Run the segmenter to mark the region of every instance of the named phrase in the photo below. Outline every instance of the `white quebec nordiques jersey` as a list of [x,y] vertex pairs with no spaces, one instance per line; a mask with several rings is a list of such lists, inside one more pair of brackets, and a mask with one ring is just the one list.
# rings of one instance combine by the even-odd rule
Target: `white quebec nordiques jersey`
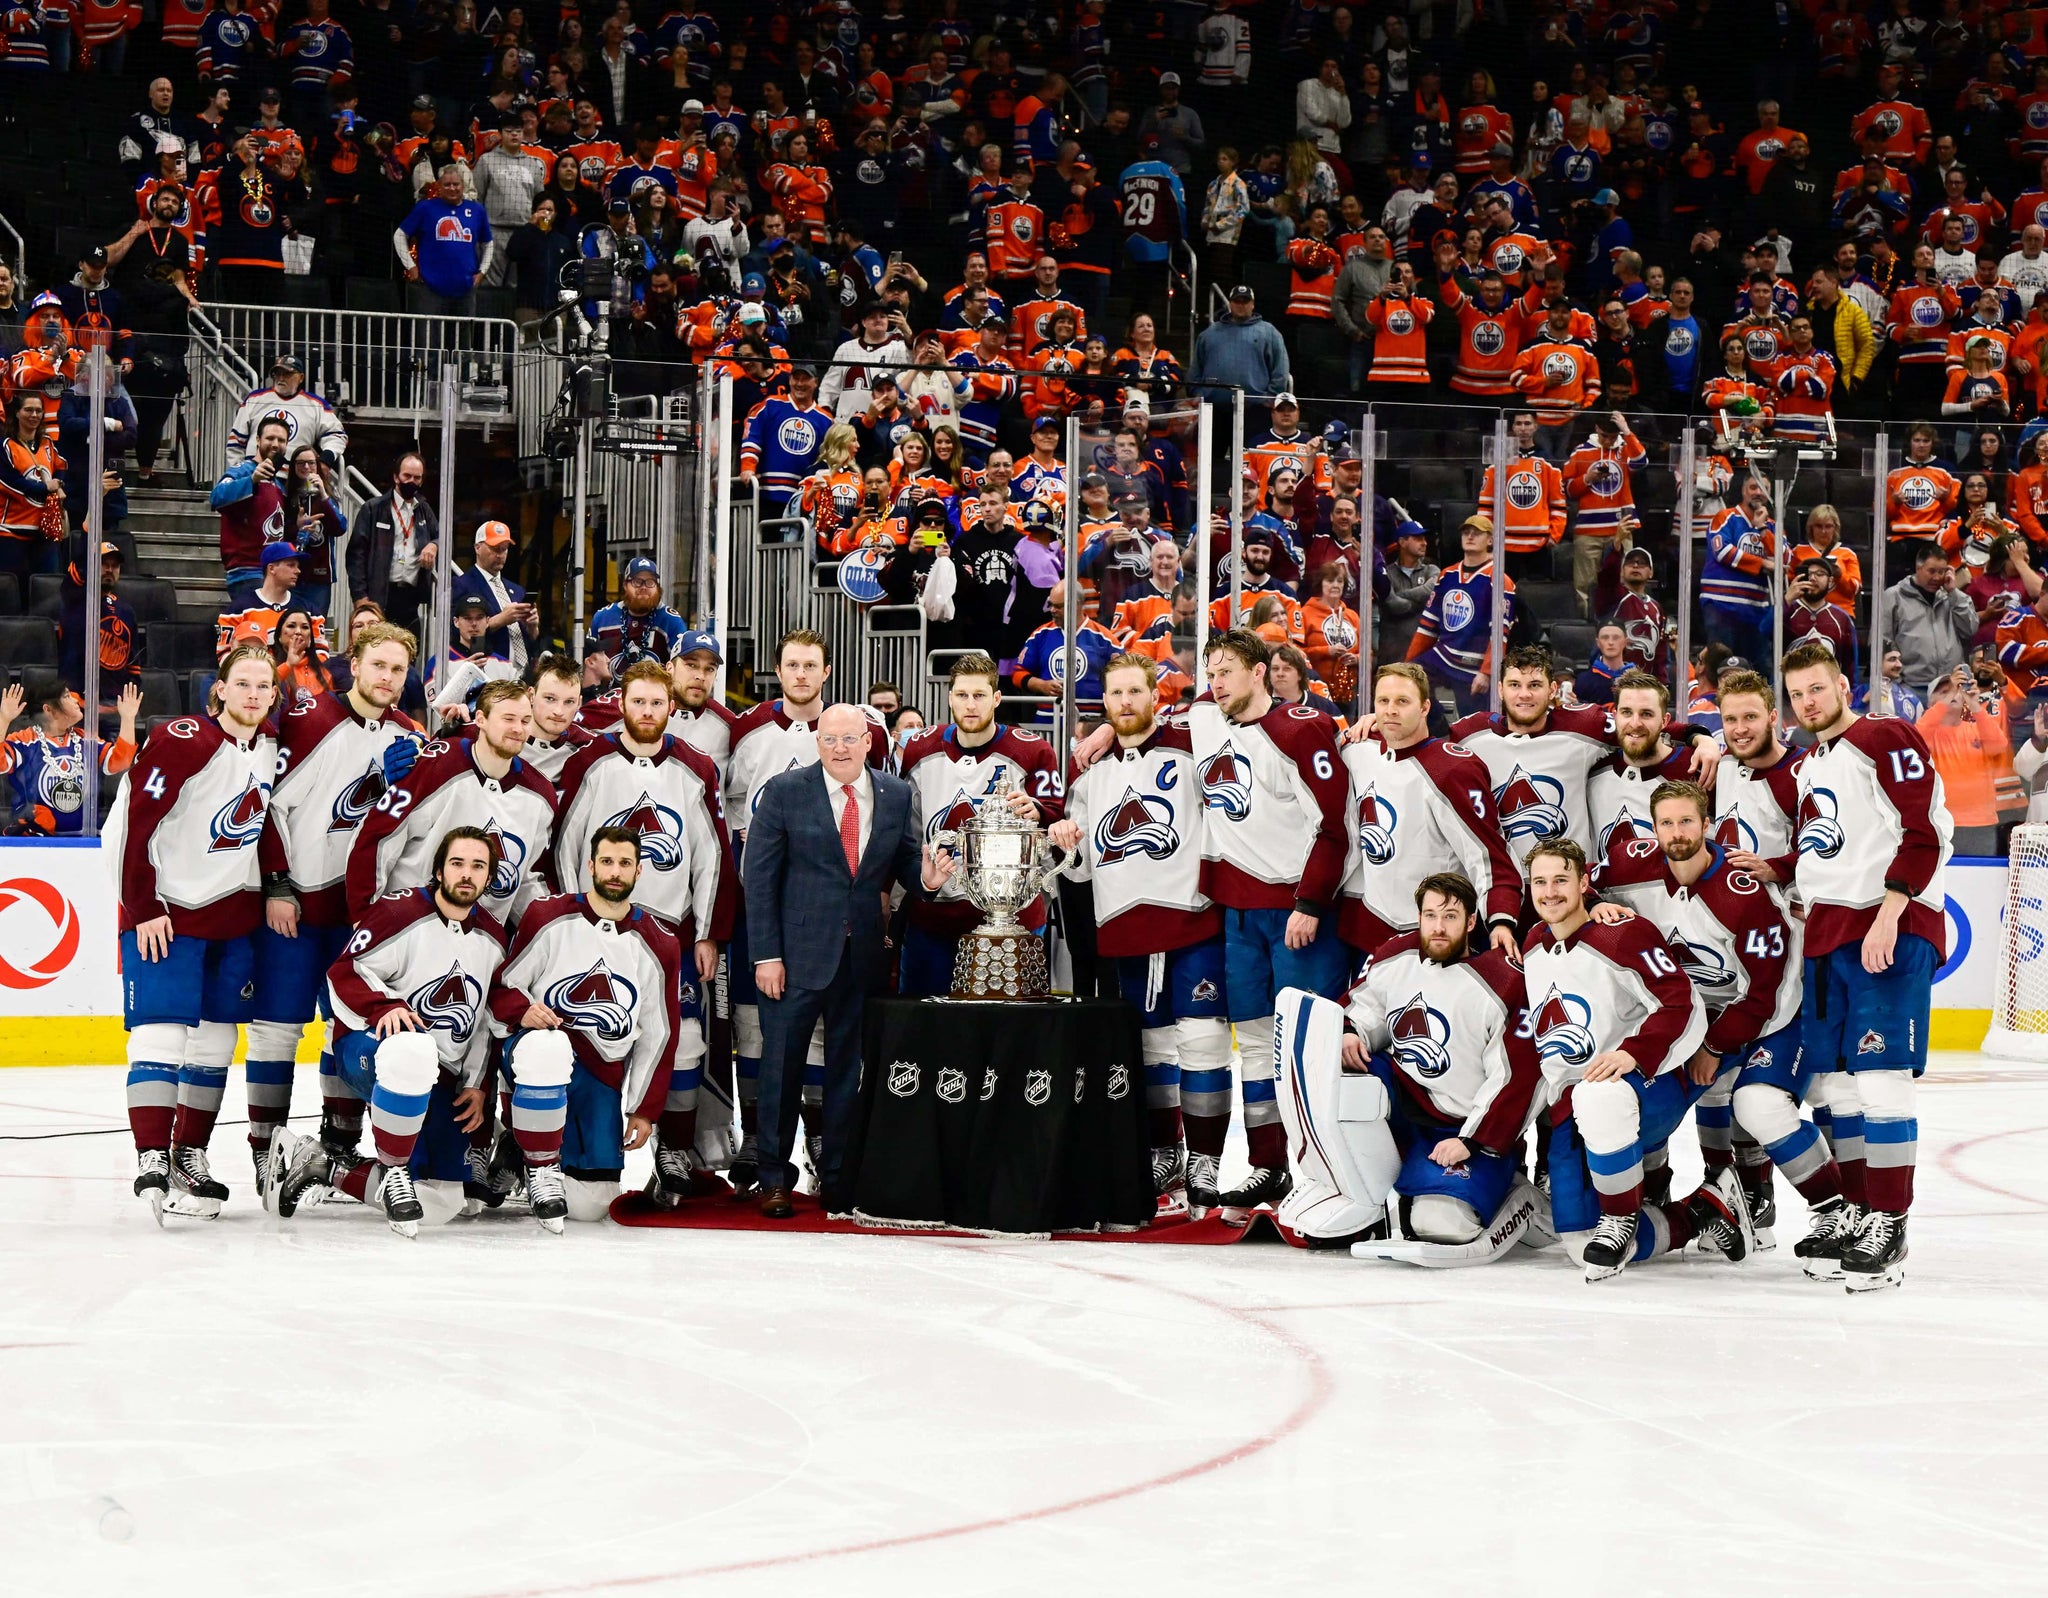
[[348,858],[358,830],[385,789],[382,766],[385,750],[404,737],[423,742],[413,721],[393,710],[376,721],[365,721],[339,692],[299,699],[279,721],[278,775],[272,789],[268,820],[260,851],[264,871],[284,870],[298,896],[303,916],[314,925],[342,925],[348,921],[344,890]]
[[1452,728],[1452,739],[1485,762],[1492,783],[1497,814],[1507,847],[1520,871],[1533,845],[1544,836],[1566,836],[1579,843],[1590,859],[1595,858],[1587,793],[1593,769],[1613,751],[1611,714],[1603,707],[1551,708],[1543,732],[1532,734],[1510,733],[1504,714],[1476,714],[1459,720]]
[[1218,904],[1234,908],[1294,908],[1299,901],[1336,911],[1341,897],[1346,847],[1348,779],[1340,763],[1333,722],[1318,711],[1277,702],[1255,723],[1230,722],[1212,700],[1193,703],[1178,723],[1187,726],[1205,803],[1203,888]]
[[1561,943],[1548,925],[1539,925],[1526,941],[1524,979],[1533,1040],[1551,1104],[1583,1076],[1586,1065],[1598,1055],[1620,1049],[1629,1051],[1645,1079],[1685,1065],[1701,1044],[1707,1026],[1704,1003],[1653,923],[1640,918],[1609,926],[1590,921]]
[[[744,834],[764,786],[775,775],[819,763],[814,723],[791,721],[780,699],[759,704],[735,720],[731,732],[731,753],[726,766],[725,814],[730,831]],[[871,744],[867,764],[874,770],[887,770],[889,743],[886,727],[878,711],[861,706],[870,721]]]
[[722,777],[728,768],[732,749],[733,731],[738,719],[724,704],[712,699],[696,710],[677,709],[668,721],[667,731],[709,758]]
[[[1008,726],[998,727],[989,741],[972,749],[960,746],[955,726],[948,724],[918,733],[902,749],[900,771],[916,795],[924,842],[930,845],[942,831],[956,831],[970,822],[981,804],[1006,774],[1038,805],[1044,824],[1058,819],[1065,813],[1057,757],[1052,745],[1036,732]],[[934,896],[913,898],[909,908],[914,924],[944,927],[950,934],[971,931],[982,917],[966,898],[963,874],[955,872]]]
[[1522,975],[1502,954],[1493,950],[1447,965],[1423,957],[1417,936],[1409,932],[1375,950],[1365,972],[1346,997],[1346,1017],[1371,1051],[1387,1053],[1405,1083],[1436,1118],[1459,1125],[1461,1138],[1495,1153],[1507,1153],[1525,1129],[1541,1077],[1526,1021]]
[[1714,840],[1726,848],[1749,851],[1768,861],[1793,856],[1798,797],[1797,771],[1805,753],[1788,749],[1775,765],[1764,770],[1753,770],[1731,755],[1722,759],[1716,771]]
[[679,926],[688,924],[693,939],[729,934],[733,891],[718,775],[708,757],[666,735],[661,752],[650,758],[628,753],[614,733],[606,733],[578,753],[562,775],[554,848],[554,874],[563,892],[584,893],[591,885],[589,838],[602,826],[626,826],[641,836],[641,869],[632,900]]
[[413,1011],[430,1030],[442,1068],[474,1087],[485,1077],[491,1033],[486,1006],[506,950],[506,933],[495,917],[478,907],[461,922],[450,922],[439,911],[430,889],[420,888],[379,898],[369,909],[327,977],[330,1010],[342,1032],[369,1032],[387,1011],[402,1006]]
[[1187,728],[1162,723],[1136,748],[1116,747],[1069,781],[1065,817],[1082,827],[1082,866],[1076,874],[1093,882],[1098,952],[1107,957],[1147,955],[1189,946],[1219,932],[1222,918],[1202,889],[1204,805]]
[[182,717],[158,727],[128,771],[104,829],[103,858],[119,864],[120,922],[124,930],[168,913],[176,935],[223,939],[248,933],[261,920],[259,850],[276,764],[276,740],[264,729],[243,745],[228,736],[214,717]]
[[502,1038],[517,1029],[528,1005],[538,1003],[560,1016],[580,1064],[620,1093],[624,1112],[652,1117],[661,1113],[673,1064],[702,1057],[705,1046],[697,1020],[682,1021],[679,1008],[681,945],[653,914],[638,909],[616,924],[597,914],[581,895],[563,894],[538,901],[527,910],[491,1001],[493,1031]]

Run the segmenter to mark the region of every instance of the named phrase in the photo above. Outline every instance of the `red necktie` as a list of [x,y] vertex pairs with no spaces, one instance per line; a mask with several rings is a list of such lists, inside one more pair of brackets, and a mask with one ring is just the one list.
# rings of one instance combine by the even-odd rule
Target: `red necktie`
[[851,784],[843,784],[842,789],[845,796],[845,802],[840,822],[840,835],[850,874],[857,876],[860,856],[860,818],[856,793]]

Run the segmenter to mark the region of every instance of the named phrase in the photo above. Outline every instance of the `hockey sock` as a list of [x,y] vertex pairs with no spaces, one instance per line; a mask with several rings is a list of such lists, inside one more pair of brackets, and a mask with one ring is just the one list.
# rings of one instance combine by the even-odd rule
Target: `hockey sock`
[[[1734,1135],[1731,1103],[1736,1073],[1729,1069],[1709,1087],[1695,1107],[1695,1124],[1704,1166],[1709,1178],[1718,1170],[1732,1166],[1734,1162]],[[1660,1150],[1661,1157],[1668,1165],[1668,1152]],[[1653,1163],[1646,1158],[1646,1167]]]
[[1153,1148],[1177,1147],[1180,1141],[1179,1116],[1181,1070],[1175,1055],[1175,1030],[1170,1027],[1145,1028],[1141,1035],[1149,1141]]
[[694,1105],[686,1110],[665,1108],[657,1120],[658,1135],[664,1148],[683,1150],[694,1149],[697,1124],[697,1111]]
[[127,1039],[128,1069],[126,1087],[128,1116],[136,1150],[170,1148],[187,1027],[171,1023],[152,1023],[130,1030]]
[[528,1167],[559,1165],[567,1115],[567,1095],[573,1069],[573,1052],[568,1038],[560,1032],[527,1032],[517,1039],[509,1059],[513,1083],[508,1120],[516,1143]]
[[1284,1169],[1286,1165],[1286,1138],[1278,1107],[1273,1052],[1274,1016],[1268,1015],[1234,1023],[1241,1070],[1241,1090],[1250,1164],[1261,1169]]
[[381,1188],[385,1165],[378,1160],[359,1160],[339,1174],[334,1185],[335,1190],[364,1204],[372,1204]]
[[1149,1145],[1154,1148],[1176,1148],[1182,1143],[1181,1114],[1177,1108],[1154,1108],[1147,1111]]
[[664,1147],[687,1150],[695,1147],[698,1101],[703,1069],[701,1058],[687,1066],[677,1064],[672,1072],[663,1110],[658,1119],[659,1136]]
[[1738,1126],[1738,1156],[1745,1147],[1754,1147],[1767,1158],[1761,1167],[1739,1166],[1739,1176],[1753,1192],[1769,1181],[1773,1161],[1810,1205],[1834,1198],[1842,1192],[1842,1176],[1816,1125],[1802,1117],[1791,1095],[1781,1088],[1759,1083],[1737,1088],[1733,1106]]
[[1190,1155],[1208,1155],[1221,1158],[1229,1126],[1229,1115],[1205,1116],[1183,1111],[1183,1123],[1187,1149]]
[[1635,1090],[1623,1080],[1581,1081],[1572,1089],[1572,1114],[1580,1132],[1588,1168],[1602,1215],[1625,1216],[1641,1210],[1644,1178],[1643,1157],[1639,1141],[1641,1109]]
[[1826,1122],[1817,1106],[1814,1118],[1826,1135],[1839,1170],[1842,1196],[1861,1207],[1866,1204],[1865,1160],[1865,1120],[1857,1079],[1846,1071],[1829,1072],[1817,1086],[1826,1110]]
[[1697,1229],[1687,1206],[1680,1202],[1645,1207],[1639,1212],[1633,1262],[1639,1263],[1658,1256],[1679,1251],[1696,1236]]
[[1189,1153],[1221,1157],[1228,1128],[1232,1102],[1231,1036],[1227,1021],[1192,1018],[1176,1022],[1178,1102]]
[[293,1084],[294,1062],[303,1026],[277,1022],[256,1021],[248,1024],[245,1084],[249,1120],[248,1140],[253,1150],[267,1150],[276,1129],[288,1121]]
[[1734,1138],[1735,1161],[1740,1179],[1747,1188],[1753,1191],[1768,1188],[1775,1169],[1773,1159],[1760,1142],[1743,1130],[1738,1118]]
[[375,1054],[375,1077],[370,1104],[370,1120],[378,1159],[388,1166],[408,1165],[428,1111],[430,1098],[439,1074],[438,1052],[430,1036],[424,1033],[395,1033],[380,1043]]
[[1860,1073],[1854,1078],[1862,1101],[1865,1156],[1864,1185],[1868,1208],[1898,1213],[1907,1212],[1912,1202],[1917,1146],[1916,1081],[1909,1070],[1895,1069]]
[[366,1105],[341,1075],[330,1048],[322,1054],[319,1071],[322,1106],[322,1142],[332,1147],[353,1148],[359,1146]]
[[237,1029],[233,1024],[204,1022],[187,1032],[185,1058],[179,1069],[177,1103],[171,1142],[176,1147],[207,1148],[224,1093],[227,1071],[235,1045]]
[[755,1111],[759,1093],[759,1081],[764,1043],[757,1005],[742,1004],[732,1007],[732,1047],[735,1071],[735,1098],[740,1111],[742,1131],[751,1135],[758,1129]]

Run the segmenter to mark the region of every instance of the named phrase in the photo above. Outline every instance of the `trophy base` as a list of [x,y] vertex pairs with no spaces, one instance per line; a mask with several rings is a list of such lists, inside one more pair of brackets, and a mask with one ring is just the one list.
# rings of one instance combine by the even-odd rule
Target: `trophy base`
[[999,930],[979,929],[960,938],[954,965],[951,996],[956,999],[989,1000],[1039,1000],[1049,996],[1049,973],[1044,939],[1026,929],[1016,928]]

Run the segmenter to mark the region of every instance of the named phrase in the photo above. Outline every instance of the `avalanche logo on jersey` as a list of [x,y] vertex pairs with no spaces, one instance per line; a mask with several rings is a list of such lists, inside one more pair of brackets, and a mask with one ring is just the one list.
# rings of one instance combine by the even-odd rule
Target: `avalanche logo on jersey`
[[1838,803],[1831,790],[1814,788],[1801,799],[1796,827],[1797,854],[1810,854],[1829,861],[1840,854],[1845,842],[1844,830],[1837,818]]
[[1128,786],[1120,801],[1105,814],[1095,830],[1094,840],[1100,865],[1113,865],[1133,855],[1144,855],[1156,859],[1167,859],[1176,852],[1180,840],[1173,825],[1174,815],[1170,802],[1155,795],[1140,795]]
[[1564,792],[1562,783],[1550,776],[1529,774],[1519,763],[1503,785],[1495,790],[1496,804],[1504,837],[1508,840],[1568,835],[1568,821],[1562,803]]
[[1735,985],[1736,975],[1725,963],[1719,950],[1709,943],[1692,941],[1681,935],[1673,935],[1666,940],[1673,956],[1706,998],[1712,1000],[1729,996]]
[[1566,1067],[1583,1066],[1593,1057],[1595,1043],[1590,1024],[1591,1006],[1577,995],[1562,995],[1554,985],[1536,1008],[1532,1029],[1540,1062],[1556,1061]]
[[964,785],[958,786],[950,800],[935,813],[935,818],[926,824],[926,842],[934,842],[941,832],[958,832],[974,820],[981,799],[993,793],[1003,773],[1003,767],[999,764],[992,766],[979,794],[970,794]]
[[358,829],[385,790],[380,766],[367,770],[337,796],[332,809],[329,833],[350,833]]
[[[758,807],[766,787],[766,779],[757,784],[749,800],[748,811],[750,817]],[[784,768],[784,772],[797,770],[802,763],[792,755]]]
[[1451,1066],[1449,1025],[1445,1015],[1426,1004],[1418,994],[1390,1019],[1391,1052],[1395,1060],[1403,1069],[1424,1080],[1434,1080],[1446,1074]]
[[518,889],[527,849],[523,839],[503,829],[494,817],[486,823],[484,830],[495,846],[497,863],[493,871],[488,891],[495,898],[508,898]]
[[251,781],[240,794],[219,809],[211,819],[209,852],[226,852],[240,849],[256,842],[263,829],[269,790],[268,786]]
[[602,823],[606,827],[624,827],[639,834],[641,858],[656,871],[671,871],[681,863],[684,853],[682,817],[672,808],[655,802],[645,790],[637,800]]
[[1252,766],[1249,759],[1236,753],[1233,742],[1227,740],[1220,749],[1204,763],[1200,775],[1206,809],[1218,811],[1233,823],[1247,820],[1252,803]]
[[1398,824],[1398,810],[1390,802],[1378,797],[1374,788],[1369,788],[1359,800],[1357,814],[1357,834],[1360,851],[1368,863],[1381,867],[1392,861],[1397,850],[1395,831]]
[[1596,858],[1605,856],[1614,847],[1626,844],[1633,840],[1655,842],[1654,827],[1625,804],[1601,829],[1596,839]]
[[1724,849],[1755,852],[1758,842],[1756,831],[1742,816],[1739,804],[1717,820],[1710,841]]
[[622,1041],[632,1033],[638,998],[637,988],[628,978],[612,973],[602,959],[591,970],[559,979],[546,990],[542,1002],[562,1018],[568,1028],[587,1031],[608,1042]]
[[416,989],[407,1000],[408,1007],[432,1029],[447,1030],[456,1044],[466,1044],[473,1033],[483,995],[479,982],[458,963],[452,963],[447,972]]

